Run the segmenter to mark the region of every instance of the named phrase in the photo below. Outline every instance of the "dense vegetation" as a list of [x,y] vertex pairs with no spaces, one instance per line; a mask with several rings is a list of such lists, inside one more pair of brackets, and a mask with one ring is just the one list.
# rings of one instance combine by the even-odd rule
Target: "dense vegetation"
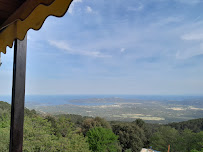
[[[203,119],[199,119],[176,123],[172,123],[167,125],[149,124],[140,119],[138,119],[132,122],[108,122],[104,119],[99,117],[94,118],[88,117],[83,117],[79,115],[57,115],[57,116],[37,114],[35,110],[31,110],[25,109],[24,138],[23,152],[63,152],[67,151],[74,152],[87,152],[91,151],[98,152],[139,152],[144,147],[148,147],[152,146],[153,149],[166,152],[169,144],[171,148],[170,152],[203,152]],[[10,115],[10,105],[4,102],[0,102],[0,152],[8,151],[9,145]]]
[[196,119],[182,122],[176,123],[171,123],[167,125],[170,126],[180,131],[185,129],[189,129],[196,133],[202,131],[203,129],[203,118],[199,118],[201,119]]
[[[62,152],[66,151],[77,152],[89,152],[89,145],[87,142],[87,138],[80,134],[76,132],[78,131],[74,128],[74,124],[67,118],[63,117],[56,119],[53,117],[48,116],[46,117],[39,115],[33,110],[31,110],[25,109],[25,113],[24,134],[24,140],[23,151],[28,152]],[[4,152],[8,151],[9,143],[10,120],[10,105],[6,103],[2,102],[0,102],[0,135],[1,133],[0,140],[0,151]]]

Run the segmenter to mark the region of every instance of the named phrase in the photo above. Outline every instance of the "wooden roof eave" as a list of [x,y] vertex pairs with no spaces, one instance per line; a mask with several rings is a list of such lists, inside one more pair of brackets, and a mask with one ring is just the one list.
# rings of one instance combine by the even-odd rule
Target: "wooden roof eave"
[[73,0],[28,0],[22,4],[1,26],[0,24],[0,52],[6,53],[6,47],[8,46],[11,48],[15,39],[23,40],[26,34],[29,29],[39,30],[42,26],[47,17],[51,15],[51,16],[62,17],[67,11],[72,1]]

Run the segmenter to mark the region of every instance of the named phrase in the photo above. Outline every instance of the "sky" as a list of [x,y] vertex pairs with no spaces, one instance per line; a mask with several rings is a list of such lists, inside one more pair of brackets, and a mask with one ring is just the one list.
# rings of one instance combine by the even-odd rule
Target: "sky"
[[[65,16],[61,18],[52,17],[48,17],[43,26],[39,31],[29,30],[28,35],[27,65],[26,80],[26,94],[38,94],[42,95],[59,94],[134,94],[179,95],[203,95],[203,10],[203,0],[197,0],[115,0],[111,1],[103,0],[74,0]],[[0,68],[0,95],[10,95],[12,88],[12,78],[13,48],[7,48],[7,54],[2,54],[2,60],[3,64]]]

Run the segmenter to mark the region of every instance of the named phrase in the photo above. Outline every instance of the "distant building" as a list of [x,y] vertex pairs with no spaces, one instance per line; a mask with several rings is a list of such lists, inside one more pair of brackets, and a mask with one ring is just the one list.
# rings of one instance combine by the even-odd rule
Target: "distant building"
[[143,149],[139,152],[159,152],[161,151],[157,151],[152,149],[141,148]]

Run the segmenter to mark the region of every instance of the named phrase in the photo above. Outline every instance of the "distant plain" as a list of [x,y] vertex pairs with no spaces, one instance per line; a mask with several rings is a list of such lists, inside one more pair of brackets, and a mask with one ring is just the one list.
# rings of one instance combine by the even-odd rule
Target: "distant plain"
[[[31,96],[26,96],[26,107],[30,109],[34,109],[41,113],[48,114],[78,114],[78,115],[94,117],[98,116],[103,117],[111,121],[133,121],[138,118],[142,119],[147,122],[152,123],[163,123],[177,122],[184,121],[197,118],[203,118],[203,96],[187,96],[167,95],[163,96],[155,95],[59,95],[43,96],[33,95]],[[10,96],[1,96],[0,100],[10,102]]]

